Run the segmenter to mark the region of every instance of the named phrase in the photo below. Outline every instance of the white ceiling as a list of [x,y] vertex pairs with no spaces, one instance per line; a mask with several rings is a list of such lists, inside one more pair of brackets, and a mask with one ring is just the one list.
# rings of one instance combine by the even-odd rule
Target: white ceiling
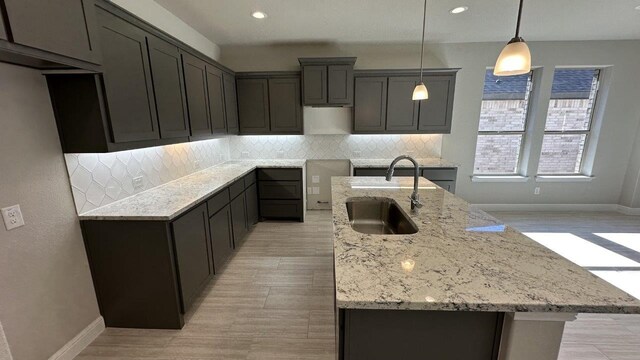
[[[419,42],[422,23],[422,0],[154,0],[218,45],[238,44],[306,43],[313,42],[345,43],[354,42],[377,43],[400,42]],[[640,11],[634,9],[640,5],[640,0],[526,0],[524,6],[521,35],[528,41],[629,39],[640,39]],[[427,19],[427,40],[433,42],[467,42],[506,41],[514,35],[518,0],[428,0]],[[255,20],[249,15],[254,9],[268,13],[268,19]],[[449,14],[449,9],[462,5],[470,7],[467,12],[456,15]]]

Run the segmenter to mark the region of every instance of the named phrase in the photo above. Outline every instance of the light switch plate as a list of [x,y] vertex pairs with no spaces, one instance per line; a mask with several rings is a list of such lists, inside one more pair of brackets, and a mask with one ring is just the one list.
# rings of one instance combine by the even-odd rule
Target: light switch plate
[[307,194],[311,195],[312,193],[313,195],[313,188],[311,187],[307,187]]
[[5,226],[7,230],[11,230],[25,225],[23,217],[20,208],[19,204],[0,209],[4,222]]
[[313,175],[312,178],[312,183],[319,183],[320,181],[320,176],[318,175]]
[[133,181],[133,185],[134,191],[136,191],[144,189],[144,183],[143,176],[137,176],[139,177],[134,177],[132,183]]

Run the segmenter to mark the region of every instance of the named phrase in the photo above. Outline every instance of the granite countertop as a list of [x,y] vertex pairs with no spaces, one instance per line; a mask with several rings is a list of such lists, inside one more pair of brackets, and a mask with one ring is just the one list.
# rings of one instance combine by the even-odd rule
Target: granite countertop
[[[394,159],[350,159],[352,165],[356,168],[387,168],[391,163]],[[441,158],[416,158],[415,160],[419,163],[421,167],[458,167],[458,165],[452,163],[445,160]],[[409,167],[413,167],[413,164],[410,162],[405,160],[398,162],[397,167],[402,168]]]
[[142,192],[132,196],[110,204],[79,215],[80,220],[162,220],[166,221],[174,219],[198,203],[203,201],[220,190],[257,168],[265,167],[274,168],[303,168],[307,160],[302,159],[286,160],[282,159],[266,160],[249,160],[229,161],[205,169]]
[[[381,178],[367,177],[332,177],[332,192],[336,291],[337,307],[352,309],[400,309],[516,312],[640,313],[640,301],[627,294],[480,210],[424,179],[420,179],[420,194],[424,207],[412,213],[407,197],[411,194],[413,179],[397,177],[390,183]],[[345,204],[348,198],[385,197],[394,199],[417,226],[420,231],[411,235],[370,235],[357,232],[351,228]]]

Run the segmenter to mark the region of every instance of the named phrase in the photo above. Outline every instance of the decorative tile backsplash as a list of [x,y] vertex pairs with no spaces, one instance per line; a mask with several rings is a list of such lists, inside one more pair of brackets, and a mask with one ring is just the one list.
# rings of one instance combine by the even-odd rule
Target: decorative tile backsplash
[[427,135],[293,135],[281,136],[273,135],[263,136],[237,136],[229,139],[231,157],[235,159],[286,158],[323,159],[380,158],[389,159],[404,153],[408,153],[416,157],[441,157],[442,134],[429,134]]
[[[208,167],[229,160],[229,138],[223,138],[164,146],[101,154],[65,154],[66,162],[77,212],[83,213],[179,178]],[[134,186],[134,179],[142,177],[140,187]]]

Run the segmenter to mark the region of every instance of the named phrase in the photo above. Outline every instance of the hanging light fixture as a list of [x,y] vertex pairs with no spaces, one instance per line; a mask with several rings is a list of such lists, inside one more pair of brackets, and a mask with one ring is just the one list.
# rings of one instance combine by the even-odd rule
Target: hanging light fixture
[[425,0],[424,3],[423,17],[422,38],[420,65],[420,81],[414,89],[412,96],[412,100],[423,100],[428,99],[429,96],[428,91],[423,81],[423,63],[424,47],[424,43],[426,23],[426,14],[427,0]]
[[523,38],[519,36],[519,34],[523,4],[523,0],[520,0],[515,37],[511,39],[501,52],[496,62],[494,69],[494,76],[505,76],[520,75],[528,73],[531,71],[531,56],[529,48]]

